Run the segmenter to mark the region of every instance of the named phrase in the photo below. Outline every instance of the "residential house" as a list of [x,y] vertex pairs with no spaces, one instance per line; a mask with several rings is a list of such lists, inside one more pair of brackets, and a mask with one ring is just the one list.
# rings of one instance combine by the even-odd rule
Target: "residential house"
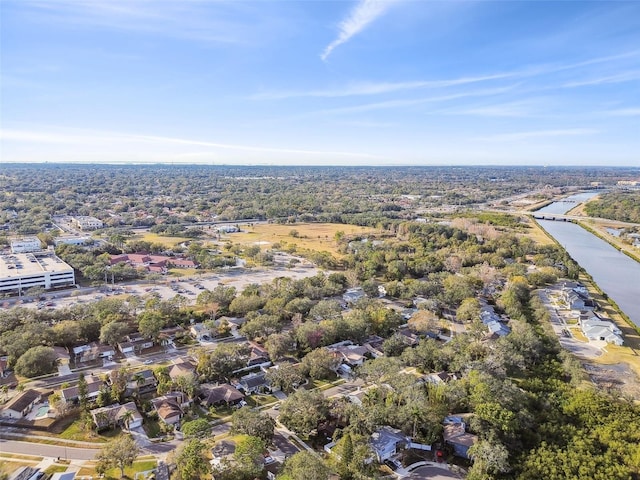
[[152,399],[151,403],[158,416],[161,421],[168,425],[175,425],[179,424],[182,417],[184,415],[183,406],[188,404],[188,400],[185,394],[181,392],[170,392],[163,396]]
[[348,304],[356,302],[365,296],[364,290],[360,286],[355,288],[350,288],[342,295],[342,299]]
[[184,336],[185,332],[184,328],[181,326],[174,326],[176,327],[166,328],[159,331],[158,337],[160,344],[164,346],[175,346],[173,343],[175,339]]
[[6,404],[1,413],[1,416],[10,418],[19,419],[28,415],[36,404],[42,401],[43,396],[43,392],[32,389],[28,389],[19,394],[14,397]]
[[18,467],[15,472],[13,472],[9,478],[11,480],[38,480],[44,476],[44,472],[41,472],[39,468],[35,467],[26,466]]
[[143,418],[139,412],[134,402],[128,402],[122,405],[118,404],[92,409],[90,413],[98,430],[108,427],[117,425],[126,427],[128,430],[142,426]]
[[270,390],[269,384],[266,378],[266,374],[263,372],[257,372],[259,373],[254,373],[241,377],[239,382],[239,386],[246,394],[263,393]]
[[472,446],[477,442],[478,437],[466,431],[466,424],[462,416],[449,416],[444,419],[443,426],[444,424],[443,438],[445,443],[453,448],[454,455],[464,458],[469,459],[468,450]]
[[154,343],[153,339],[148,338],[144,338],[141,334],[137,333],[126,335],[125,340],[127,341],[120,342],[118,345],[119,350],[124,354],[132,353],[136,354],[146,349],[154,347]]
[[228,405],[226,406],[236,405],[244,400],[245,395],[234,387],[228,384],[213,385],[207,384],[200,385],[200,391],[198,397],[201,404],[202,405],[208,408],[223,405]]
[[[87,383],[87,400],[90,402],[94,402],[97,398],[101,388],[105,385],[104,382],[97,377],[92,375],[85,376]],[[79,400],[79,395],[78,386],[76,385],[61,390],[61,399],[67,403],[76,404]]]
[[370,352],[365,346],[357,345],[340,345],[338,346],[333,346],[327,347],[329,351],[333,352],[340,358],[341,362],[351,367],[361,366],[367,359],[366,355]]
[[584,335],[590,340],[598,340],[620,346],[624,343],[622,336],[622,331],[611,321],[602,319],[596,316],[593,316],[585,320],[581,320],[580,323],[581,329]]
[[73,356],[76,363],[93,361],[99,359],[112,359],[116,354],[115,350],[112,346],[96,342],[91,342],[93,343],[78,346],[73,348]]
[[77,472],[73,471],[74,472],[59,472],[53,473],[53,474],[50,479],[51,480],[74,480]]
[[77,472],[73,471],[74,472],[59,472],[53,473],[53,474],[50,479],[51,480],[74,480]]
[[486,324],[490,335],[504,336],[508,335],[511,331],[509,327],[503,323],[498,321],[491,321]]
[[398,449],[410,443],[410,439],[403,435],[400,430],[388,426],[384,426],[377,431],[373,433],[369,441],[369,445],[376,456],[377,461],[381,463],[389,459],[398,453]]
[[197,323],[192,325],[191,324],[189,331],[192,336],[199,342],[204,340],[205,341],[211,341],[211,330],[203,323]]
[[574,310],[591,310],[595,307],[595,303],[591,298],[586,288],[580,284],[567,284],[562,288],[561,297],[569,309]]
[[168,367],[168,374],[172,381],[177,381],[178,377],[186,375],[195,375],[196,368],[194,364],[186,360],[182,359]]
[[404,344],[410,347],[414,347],[418,345],[419,341],[419,336],[412,331],[408,328],[402,328],[397,331]]
[[130,374],[127,382],[126,389],[129,393],[137,392],[142,394],[151,392],[155,390],[158,383],[152,370],[148,369],[146,369]]
[[383,347],[384,339],[376,335],[371,335],[363,342],[363,346],[367,349],[368,353],[375,358],[379,357],[384,356]]
[[247,362],[247,367],[260,366],[267,366],[271,364],[270,358],[267,350],[258,344],[254,342],[248,342],[250,349],[250,353],[249,358]]

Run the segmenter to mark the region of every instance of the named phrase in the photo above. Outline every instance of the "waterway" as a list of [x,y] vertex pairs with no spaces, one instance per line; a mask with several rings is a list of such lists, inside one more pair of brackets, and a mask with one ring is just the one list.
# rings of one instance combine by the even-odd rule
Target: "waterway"
[[[539,220],[540,225],[553,237],[557,240],[575,261],[590,274],[599,287],[607,294],[636,325],[640,326],[640,263],[618,251],[608,243],[579,226],[570,222]],[[536,213],[564,214],[578,204],[597,194],[592,192],[570,196],[560,202],[554,202]]]

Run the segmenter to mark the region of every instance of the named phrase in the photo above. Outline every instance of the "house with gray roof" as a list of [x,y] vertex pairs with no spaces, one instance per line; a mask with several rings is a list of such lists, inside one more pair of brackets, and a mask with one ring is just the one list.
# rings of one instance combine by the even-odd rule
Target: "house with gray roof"
[[377,461],[381,463],[395,455],[401,447],[405,447],[410,443],[410,439],[402,434],[400,430],[388,426],[384,426],[372,434],[369,443],[372,450],[375,453]]

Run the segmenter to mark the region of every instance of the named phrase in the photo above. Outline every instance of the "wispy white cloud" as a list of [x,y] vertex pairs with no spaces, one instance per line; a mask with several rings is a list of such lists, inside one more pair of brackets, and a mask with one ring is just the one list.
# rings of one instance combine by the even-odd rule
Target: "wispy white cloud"
[[326,47],[320,56],[323,61],[326,61],[335,48],[349,41],[355,35],[359,33],[363,30],[370,24],[385,13],[394,2],[391,0],[359,0],[356,6],[351,10],[346,18],[339,24],[339,32],[337,38]]
[[535,138],[548,138],[559,137],[576,136],[593,135],[599,133],[599,130],[584,128],[575,128],[571,129],[539,130],[517,132],[476,137],[471,140],[486,142],[513,142]]
[[150,1],[106,0],[83,1],[73,0],[33,0],[25,3],[31,18],[42,22],[62,24],[78,28],[114,30],[188,40],[209,44],[235,44],[240,45],[254,43],[259,36],[264,38],[262,26],[272,20],[264,15],[264,9],[253,11],[249,5],[238,2],[165,1],[159,3]]
[[351,106],[326,109],[313,112],[306,115],[317,115],[346,114],[359,113],[371,111],[389,109],[410,107],[424,104],[444,102],[471,97],[478,97],[498,95],[513,89],[517,85],[510,85],[510,86],[470,91],[445,95],[416,98],[391,100],[370,103]]
[[518,76],[518,73],[498,73],[490,75],[465,77],[450,79],[423,81],[389,82],[361,82],[353,83],[341,89],[334,89],[303,91],[297,91],[265,92],[254,95],[249,98],[256,99],[277,100],[281,99],[305,97],[332,98],[374,95],[398,92],[408,90],[434,88],[444,88],[471,84],[495,80],[505,79]]
[[281,154],[291,154],[321,156],[355,157],[376,159],[381,157],[366,153],[338,151],[264,147],[260,146],[230,144],[206,141],[169,137],[129,134],[113,132],[101,132],[78,130],[70,132],[21,130],[17,129],[1,129],[0,134],[0,139],[4,141],[36,144],[43,143],[94,147],[98,145],[108,145],[115,148],[123,145],[142,144],[138,149],[143,151],[146,146],[156,146],[179,145],[191,147],[204,147],[210,149],[260,153]]
[[629,117],[636,116],[640,116],[640,108],[636,107],[632,107],[630,108],[626,108],[611,110],[602,113],[609,116]]
[[[586,67],[640,57],[640,50],[634,50],[614,55],[597,57],[578,62],[531,65],[516,70],[441,79],[392,82],[374,82],[368,81],[354,82],[342,87],[323,89],[279,91],[267,91],[258,93],[247,97],[254,100],[280,100],[294,98],[339,98],[343,97],[380,95],[405,91],[424,89],[440,89],[511,79],[524,79],[548,76],[562,72],[581,69]],[[636,80],[640,75],[639,71],[632,71],[584,81],[566,82],[560,86],[565,88],[602,83],[615,83]],[[543,90],[558,88],[557,84],[549,87],[538,87]]]
[[624,72],[612,75],[604,76],[578,81],[568,82],[563,85],[564,88],[573,88],[578,87],[621,83],[640,80],[640,71],[631,71],[629,72]]
[[534,99],[485,105],[480,105],[442,109],[434,113],[457,116],[498,117],[516,118],[533,117],[540,115],[539,111],[543,103],[546,103],[544,99]]

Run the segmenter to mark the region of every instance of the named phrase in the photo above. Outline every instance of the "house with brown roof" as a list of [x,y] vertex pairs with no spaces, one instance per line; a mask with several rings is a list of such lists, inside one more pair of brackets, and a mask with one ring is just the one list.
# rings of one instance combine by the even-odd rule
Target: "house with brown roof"
[[171,425],[179,424],[181,419],[184,414],[182,406],[188,404],[188,400],[185,394],[181,392],[171,392],[159,397],[155,398],[151,400],[154,410],[158,413],[158,418],[166,424]]
[[247,366],[249,367],[267,364],[271,363],[269,355],[266,349],[255,342],[249,342],[250,352],[249,360],[247,362]]
[[181,360],[173,364],[168,367],[168,374],[172,381],[176,381],[178,377],[188,375],[195,375],[196,368],[194,364],[186,360]]
[[123,426],[129,429],[140,427],[143,423],[143,419],[134,402],[129,402],[122,405],[117,403],[109,406],[97,408],[90,411],[94,423],[99,430],[110,426]]
[[334,347],[330,347],[329,350],[337,354],[341,361],[351,367],[361,366],[367,359],[366,354],[370,352],[366,347],[359,345],[341,345]]
[[198,397],[202,406],[209,407],[223,405],[235,405],[239,403],[244,399],[245,395],[234,387],[228,384],[213,385],[207,384],[200,385],[200,392]]
[[466,425],[463,416],[449,416],[444,419],[443,424],[444,428],[443,435],[444,442],[448,445],[452,447],[454,451],[454,455],[468,459],[469,457],[468,452],[469,448],[477,442],[478,438],[477,436],[466,431]]
[[1,415],[4,417],[18,419],[25,417],[33,409],[34,405],[42,401],[43,392],[32,389],[28,389],[19,394],[7,403],[3,409]]

